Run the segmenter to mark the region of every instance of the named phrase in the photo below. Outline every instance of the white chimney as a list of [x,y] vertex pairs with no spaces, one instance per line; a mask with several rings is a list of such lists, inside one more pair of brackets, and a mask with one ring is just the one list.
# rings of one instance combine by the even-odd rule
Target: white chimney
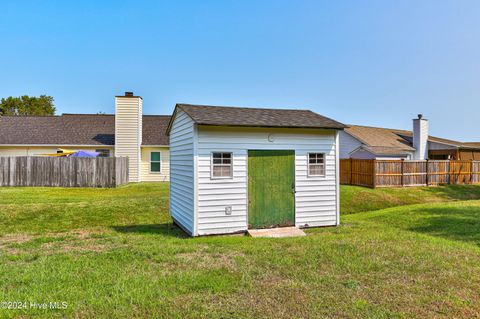
[[418,114],[418,118],[413,120],[413,147],[415,148],[414,159],[417,160],[424,160],[428,159],[428,146],[429,124],[427,119],[424,119],[422,114]]
[[142,139],[142,98],[139,96],[134,96],[133,92],[125,92],[125,96],[115,96],[115,156],[120,157],[129,157],[129,182],[140,182],[141,149]]

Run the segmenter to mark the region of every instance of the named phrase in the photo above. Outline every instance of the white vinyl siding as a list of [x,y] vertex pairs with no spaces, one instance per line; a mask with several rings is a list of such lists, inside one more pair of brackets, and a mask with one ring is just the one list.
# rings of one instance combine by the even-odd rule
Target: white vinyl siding
[[410,159],[414,155],[412,154],[407,155],[403,156],[377,156],[374,154],[362,148],[358,148],[358,149],[351,153],[350,156],[353,159],[367,159],[388,160],[393,160]]
[[339,151],[340,159],[350,158],[350,153],[358,148],[362,145],[362,143],[354,137],[347,133],[343,131],[339,131],[339,143],[340,147]]
[[354,151],[350,154],[350,158],[355,159],[374,159],[376,158],[375,154],[372,153],[362,148],[358,148],[358,149]]
[[138,97],[116,97],[115,108],[116,106],[115,127],[115,150],[116,156],[124,156],[129,157],[129,182],[140,182],[140,173],[141,151],[140,147],[142,142],[142,99]]
[[[141,147],[141,181],[154,182],[160,182],[169,181],[170,167],[170,162],[169,149],[166,147]],[[151,172],[150,166],[151,152],[160,152],[161,166],[160,164],[161,170],[160,172]]]
[[194,200],[195,196],[194,183],[194,148],[195,126],[192,120],[182,111],[178,108],[170,132],[170,212],[173,219],[191,235],[195,235],[194,228],[195,203]]
[[435,142],[428,142],[428,149],[431,150],[456,150],[458,147],[446,144],[443,144]]
[[[198,126],[198,209],[197,213],[198,225],[198,235],[229,233],[248,230],[248,184],[247,180],[248,172],[248,150],[295,150],[295,177],[296,181],[295,212],[296,226],[301,227],[336,225],[337,220],[336,187],[335,132],[326,130],[281,129],[259,128],[226,128]],[[229,179],[211,179],[211,152],[231,152],[233,156],[233,176]],[[325,176],[307,176],[307,157],[309,152],[325,154]],[[232,215],[226,215],[225,210],[228,205],[232,207]]]

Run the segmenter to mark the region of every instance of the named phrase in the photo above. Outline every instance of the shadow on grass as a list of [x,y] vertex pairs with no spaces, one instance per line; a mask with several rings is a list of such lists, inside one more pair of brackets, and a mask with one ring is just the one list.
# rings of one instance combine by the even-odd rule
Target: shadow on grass
[[441,196],[448,199],[455,200],[461,200],[480,199],[480,185],[450,185],[445,187],[431,187],[425,188],[426,191],[435,195]]
[[409,230],[454,240],[472,243],[480,245],[480,210],[478,206],[455,207],[451,207],[423,209],[413,213],[418,213],[425,216],[419,219],[417,225],[413,227],[409,227]]
[[141,224],[137,225],[115,226],[110,227],[117,232],[126,233],[154,234],[159,235],[170,237],[181,238],[185,238],[190,237],[180,228],[172,223],[165,223],[161,224]]

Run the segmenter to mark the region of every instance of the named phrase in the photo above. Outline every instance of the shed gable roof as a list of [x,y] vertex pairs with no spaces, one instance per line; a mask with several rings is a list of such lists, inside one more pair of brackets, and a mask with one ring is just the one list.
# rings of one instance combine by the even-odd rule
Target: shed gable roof
[[183,110],[196,123],[202,125],[225,126],[262,127],[310,128],[339,129],[345,129],[345,125],[336,121],[313,112],[309,110],[283,109],[254,108],[246,107],[216,106],[184,104],[177,104],[176,108]]

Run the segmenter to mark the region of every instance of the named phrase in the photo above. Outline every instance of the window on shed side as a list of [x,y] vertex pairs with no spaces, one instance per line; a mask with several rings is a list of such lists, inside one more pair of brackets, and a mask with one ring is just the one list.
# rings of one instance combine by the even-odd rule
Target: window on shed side
[[213,152],[211,160],[211,178],[230,178],[233,176],[232,161],[232,153],[222,152]]
[[151,152],[150,155],[150,172],[160,172],[161,170],[161,156],[160,152]]
[[323,153],[309,153],[308,156],[308,176],[325,176],[325,154]]

